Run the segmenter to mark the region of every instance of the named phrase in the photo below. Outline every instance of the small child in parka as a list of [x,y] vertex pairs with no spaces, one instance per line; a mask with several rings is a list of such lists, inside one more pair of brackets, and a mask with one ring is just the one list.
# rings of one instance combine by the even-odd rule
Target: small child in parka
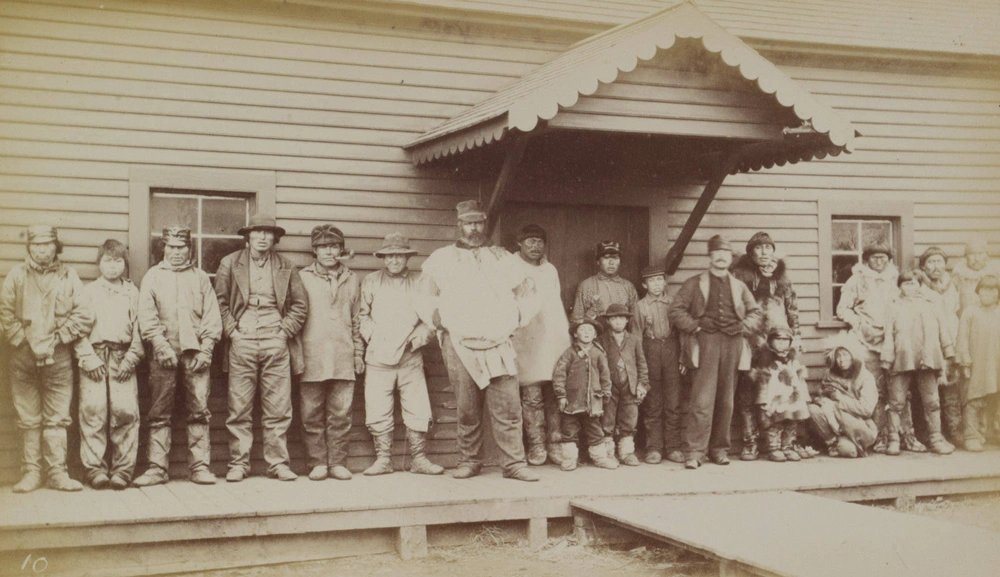
[[611,396],[611,381],[606,356],[602,348],[595,341],[599,330],[596,320],[585,319],[572,326],[571,333],[575,341],[557,360],[553,373],[553,388],[561,414],[562,456],[561,470],[570,471],[576,468],[579,455],[577,443],[581,429],[592,461],[599,468],[617,469],[618,462],[606,454],[604,431],[600,420],[604,410],[604,400]]
[[603,423],[609,458],[614,458],[614,441],[617,440],[617,451],[620,462],[629,466],[638,466],[640,462],[635,454],[634,437],[638,422],[639,406],[650,389],[647,365],[641,338],[626,331],[631,315],[627,306],[620,304],[611,304],[601,316],[608,330],[597,340],[607,356],[611,382],[611,394],[605,401]]
[[750,373],[755,390],[758,425],[765,439],[767,459],[776,462],[801,461],[800,453],[796,451],[798,423],[809,418],[808,404],[810,400],[806,378],[806,370],[797,359],[797,350],[792,347],[793,337],[792,331],[785,327],[774,327],[768,333],[767,344],[758,354]]
[[963,418],[964,422],[963,443],[965,449],[974,452],[982,451],[988,431],[1000,422],[1000,409],[998,401],[1000,386],[1000,305],[1000,280],[994,276],[984,276],[975,288],[980,301],[978,305],[972,304],[962,313],[958,339],[958,361],[962,366],[964,380],[962,387]]

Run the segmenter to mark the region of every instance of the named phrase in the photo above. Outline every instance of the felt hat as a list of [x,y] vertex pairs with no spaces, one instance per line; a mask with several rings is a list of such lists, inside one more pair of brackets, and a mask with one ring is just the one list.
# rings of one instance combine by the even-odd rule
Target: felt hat
[[165,246],[172,246],[177,247],[186,246],[190,247],[192,245],[191,230],[189,227],[181,226],[170,226],[164,228],[162,232],[162,240]]
[[418,254],[418,251],[412,249],[408,238],[398,232],[394,232],[387,235],[384,239],[381,248],[373,254],[376,258],[381,258],[387,255],[396,254],[400,254],[410,256]]
[[537,238],[547,242],[547,234],[543,228],[535,224],[528,224],[519,231],[517,238],[517,242],[520,243],[529,238]]
[[27,228],[26,232],[27,244],[42,244],[52,242],[58,242],[58,230],[54,227],[47,225],[35,225]]
[[666,276],[666,267],[662,263],[658,264],[651,264],[642,269],[640,277],[644,279],[655,276],[659,276],[661,275]]
[[770,245],[772,249],[776,249],[776,245],[768,233],[763,231],[761,231],[756,233],[751,237],[746,246],[746,254],[751,255],[755,247],[763,245]]
[[583,325],[588,325],[592,326],[597,334],[601,334],[601,327],[598,322],[594,319],[583,318],[582,320],[572,323],[570,329],[570,334],[575,335],[579,327]]
[[458,203],[456,206],[458,220],[462,222],[482,222],[487,220],[487,215],[482,209],[479,200],[467,200]]
[[891,260],[893,257],[893,251],[890,247],[884,244],[877,244],[865,248],[862,255],[863,261],[867,261],[873,254],[884,254]]
[[598,242],[595,248],[595,258],[599,259],[605,256],[620,256],[621,252],[620,243],[615,241],[606,241]]
[[599,316],[602,318],[623,317],[631,317],[627,306],[622,304],[615,303],[608,306],[605,312]]
[[933,256],[941,256],[947,263],[947,256],[941,248],[937,246],[932,246],[927,248],[919,258],[919,265],[922,269],[928,259]]
[[252,231],[257,230],[272,231],[277,239],[286,234],[285,229],[276,225],[276,221],[275,217],[268,214],[258,213],[252,216],[247,226],[242,227],[237,231],[239,235],[247,236]]
[[338,228],[331,224],[322,224],[313,228],[311,232],[311,246],[316,246],[330,244],[345,244],[345,240],[343,232]]
[[726,250],[731,251],[731,247],[729,241],[720,235],[716,235],[711,237],[709,241],[708,248],[709,253],[716,251],[722,250]]

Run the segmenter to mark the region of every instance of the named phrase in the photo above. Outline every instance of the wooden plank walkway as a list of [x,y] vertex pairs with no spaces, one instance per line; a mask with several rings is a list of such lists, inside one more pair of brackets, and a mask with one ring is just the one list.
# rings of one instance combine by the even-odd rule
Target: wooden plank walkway
[[1000,533],[943,521],[793,492],[758,493],[672,497],[622,497],[572,500],[572,506],[629,529],[719,560],[721,576],[756,575],[768,577],[840,577],[845,575],[889,577],[939,577],[943,575],[961,575],[965,577],[995,577],[1000,569]]

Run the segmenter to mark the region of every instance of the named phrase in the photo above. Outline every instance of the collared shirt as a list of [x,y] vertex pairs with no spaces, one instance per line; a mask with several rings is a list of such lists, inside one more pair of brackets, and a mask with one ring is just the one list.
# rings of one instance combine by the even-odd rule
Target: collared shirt
[[144,354],[138,321],[139,291],[130,280],[124,279],[120,282],[113,283],[101,277],[85,286],[83,293],[95,313],[95,323],[88,340],[94,345],[104,343],[129,346],[125,356],[133,367],[137,365]]
[[735,310],[730,283],[729,275],[718,276],[710,273],[709,294],[706,305],[705,313],[701,321],[701,329],[707,332],[720,332],[732,336],[742,333],[742,323]]
[[576,323],[586,319],[594,320],[604,313],[611,304],[624,304],[631,312],[638,299],[638,294],[634,285],[629,281],[617,275],[610,276],[601,271],[596,274],[584,280],[579,285],[570,318],[571,323]]
[[664,292],[658,297],[648,294],[637,302],[633,313],[632,326],[632,331],[642,338],[659,340],[666,339],[672,336],[672,332],[667,313],[673,299]]
[[[392,275],[383,269],[367,275],[362,283],[359,310],[360,333],[367,343],[365,358],[366,363],[373,366],[394,367],[420,355],[419,347],[427,343],[434,333],[433,328],[420,321],[413,299],[418,289],[419,275],[405,269],[398,275]],[[414,347],[407,347],[408,343],[416,337]]]
[[266,253],[263,259],[254,259],[251,255],[249,266],[249,290],[247,307],[238,322],[238,329],[245,338],[258,338],[276,336],[281,330],[281,315],[278,309],[277,298],[274,285],[272,261],[269,257],[270,253]]

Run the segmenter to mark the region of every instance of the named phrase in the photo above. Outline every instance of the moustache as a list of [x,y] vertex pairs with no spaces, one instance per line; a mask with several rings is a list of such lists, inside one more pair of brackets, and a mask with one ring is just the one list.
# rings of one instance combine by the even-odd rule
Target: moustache
[[477,232],[473,232],[463,236],[463,241],[471,245],[480,245],[485,242],[486,238],[484,233]]

